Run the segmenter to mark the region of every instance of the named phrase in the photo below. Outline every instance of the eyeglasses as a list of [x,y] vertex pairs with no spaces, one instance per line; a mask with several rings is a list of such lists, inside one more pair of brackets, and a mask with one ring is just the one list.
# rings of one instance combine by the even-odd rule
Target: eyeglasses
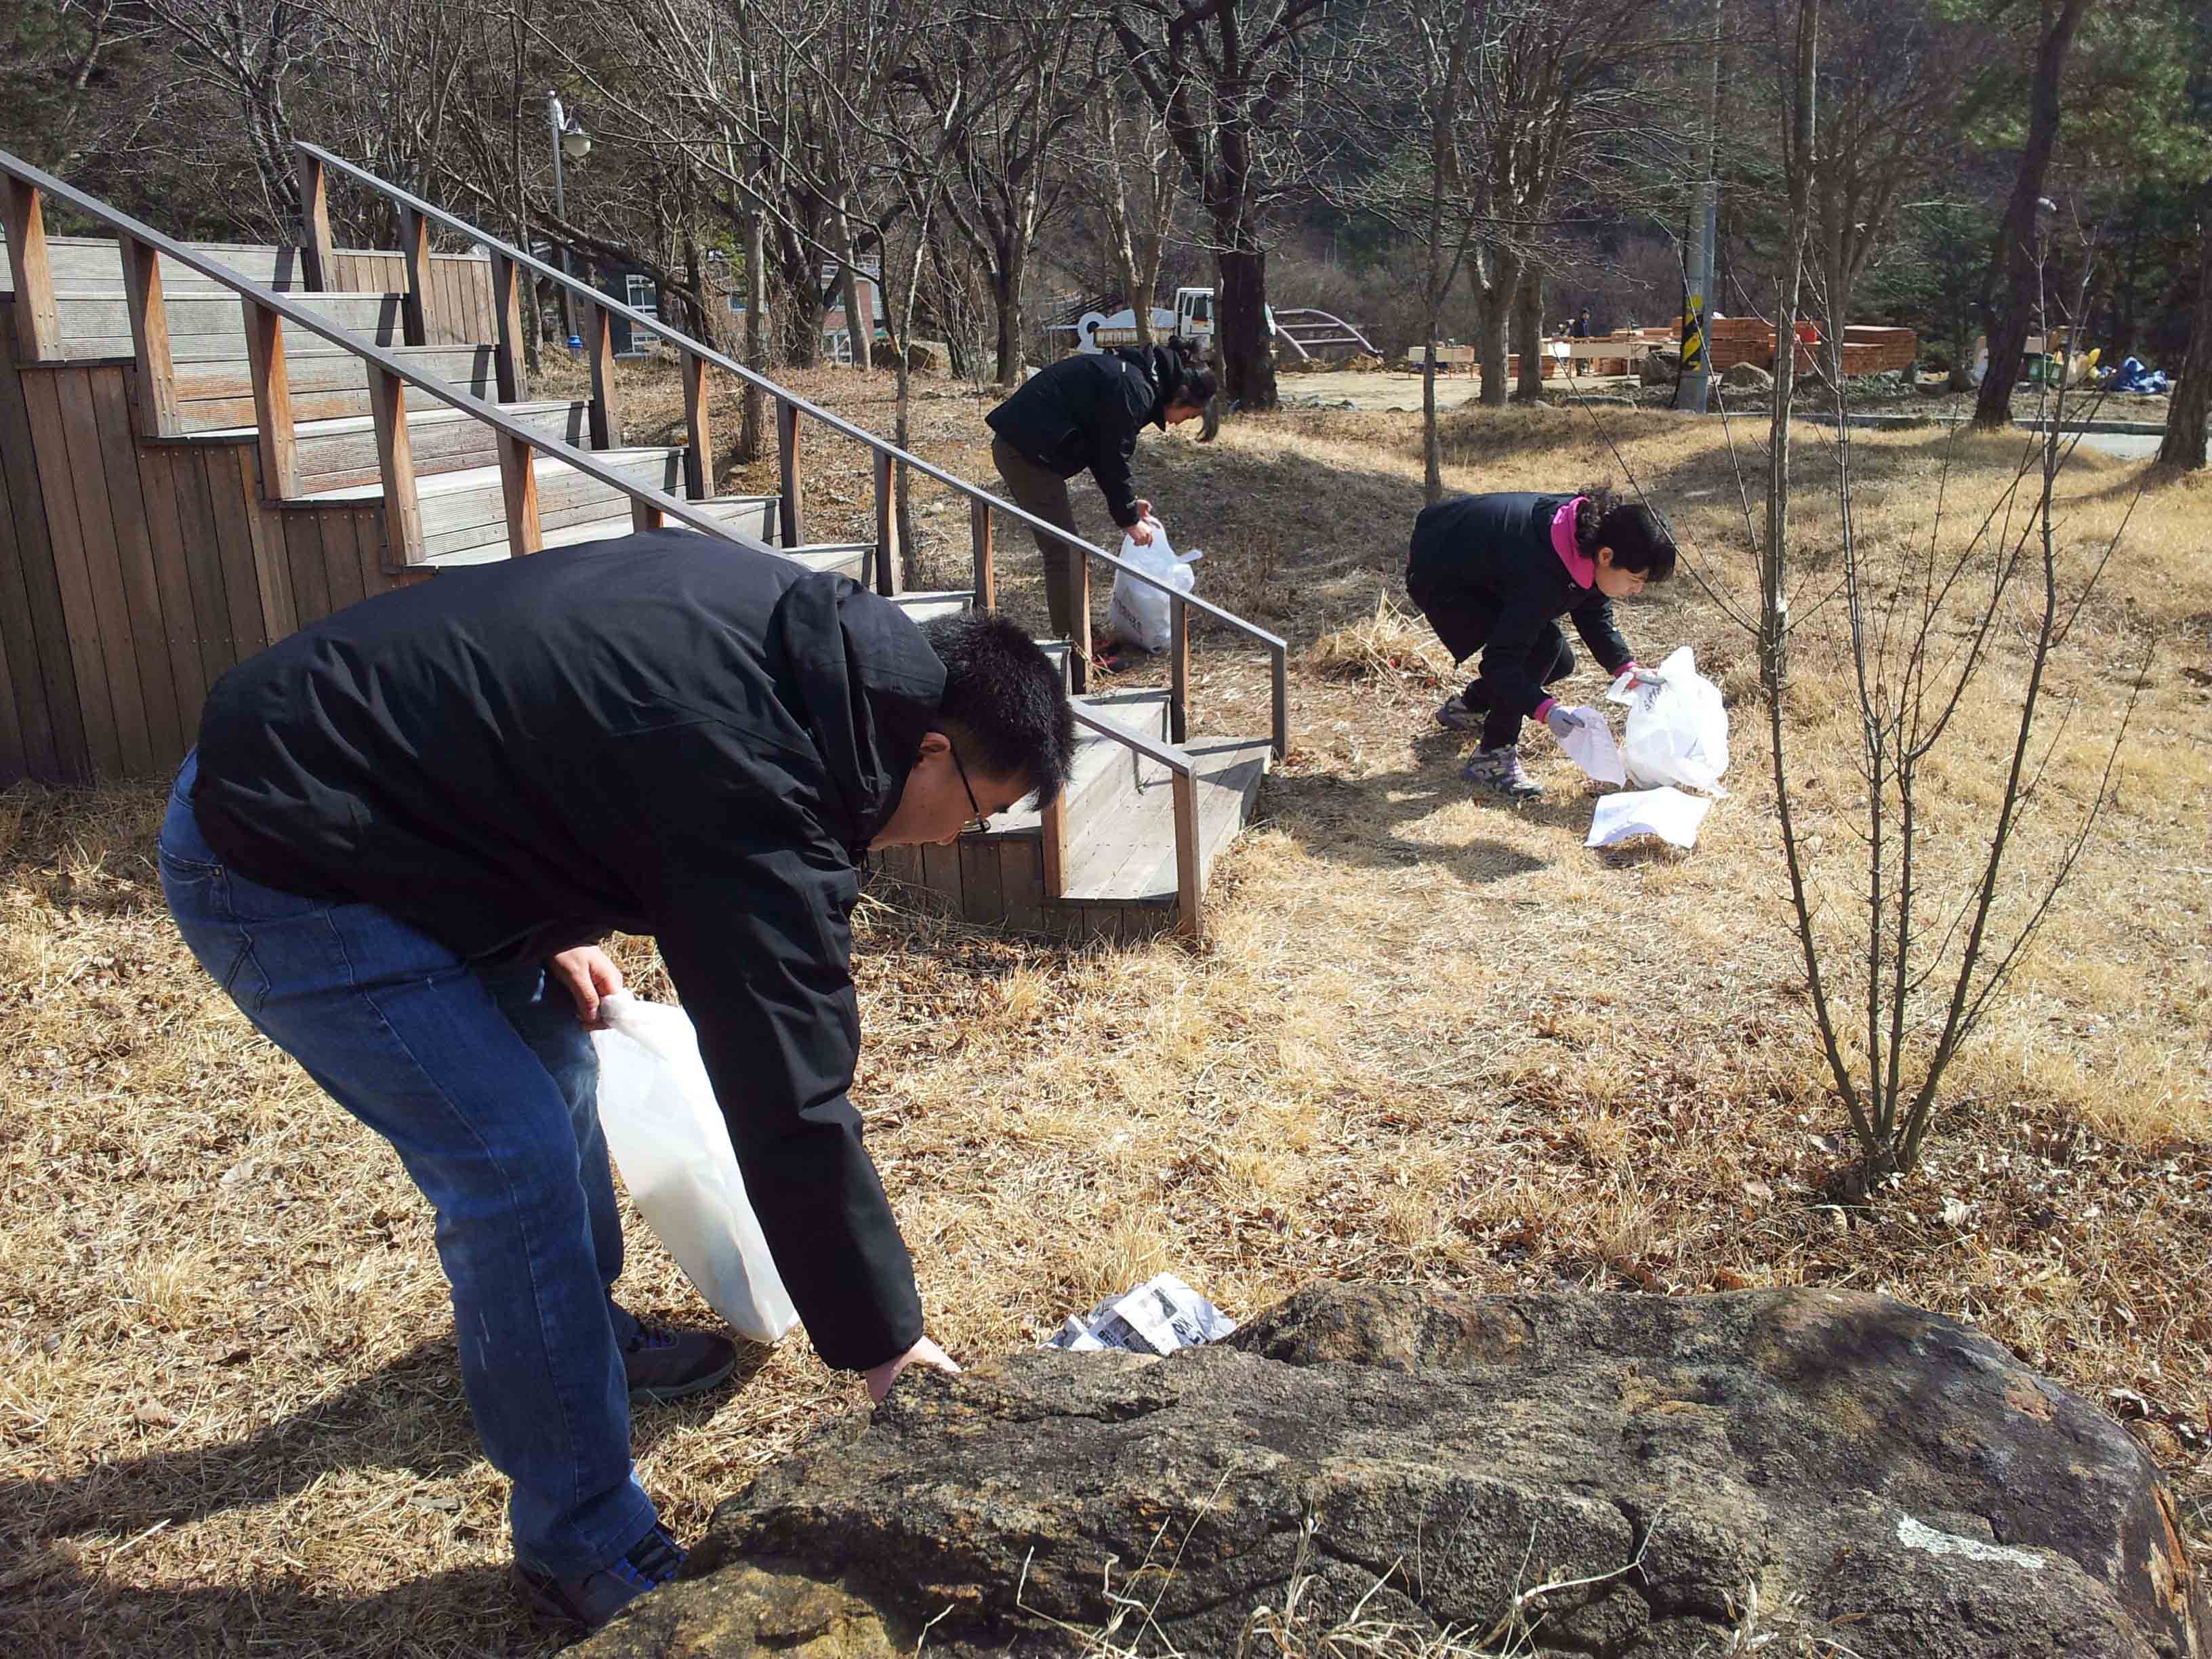
[[975,795],[957,750],[948,742],[948,748],[970,805],[972,815],[962,826],[962,834],[987,832],[991,828],[991,816],[983,811]]

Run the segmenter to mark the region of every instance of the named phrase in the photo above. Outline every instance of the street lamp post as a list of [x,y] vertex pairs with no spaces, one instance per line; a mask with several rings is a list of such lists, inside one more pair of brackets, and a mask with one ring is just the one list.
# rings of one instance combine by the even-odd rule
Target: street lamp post
[[[552,141],[556,214],[562,221],[566,221],[564,159],[581,161],[590,152],[591,140],[579,122],[566,115],[556,92],[550,89],[546,94],[546,118]],[[580,347],[573,290],[564,287],[562,295],[566,337],[572,350]],[[565,235],[560,240],[559,262],[562,274],[574,276],[570,247]]]

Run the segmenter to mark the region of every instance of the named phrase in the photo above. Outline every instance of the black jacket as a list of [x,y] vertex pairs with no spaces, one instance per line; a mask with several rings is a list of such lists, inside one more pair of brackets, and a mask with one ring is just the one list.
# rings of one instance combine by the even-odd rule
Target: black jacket
[[1065,479],[1089,468],[1115,523],[1126,529],[1138,521],[1131,463],[1138,434],[1147,422],[1164,427],[1167,405],[1183,380],[1182,359],[1168,347],[1156,346],[1067,356],[1041,369],[985,417],[993,429],[1024,456]]
[[1481,653],[1480,676],[1492,690],[1493,705],[1532,717],[1548,695],[1528,671],[1528,661],[1540,629],[1564,616],[1571,616],[1577,631],[1606,672],[1616,675],[1633,657],[1614,623],[1611,601],[1598,588],[1580,586],[1553,547],[1550,525],[1566,498],[1517,492],[1448,497],[1423,509],[1416,519],[1407,574],[1409,594],[1426,611],[1442,602],[1474,608],[1492,618]]
[[311,897],[374,904],[482,965],[534,959],[618,930],[653,935],[693,1022],[752,1202],[795,1306],[826,1363],[860,1370],[903,1352],[924,1329],[910,1262],[848,1099],[860,1039],[848,917],[858,895],[857,855],[895,807],[944,684],[943,665],[905,613],[844,578],[683,532],[663,530],[463,570],[339,611],[230,671],[210,692],[202,720],[194,812],[210,844],[249,878]]

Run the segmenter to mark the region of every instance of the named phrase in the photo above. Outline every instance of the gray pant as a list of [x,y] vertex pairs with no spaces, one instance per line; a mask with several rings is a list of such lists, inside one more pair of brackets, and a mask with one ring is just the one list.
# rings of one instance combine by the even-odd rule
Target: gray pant
[[[1073,533],[1074,526],[1067,482],[1029,458],[1002,437],[994,435],[992,449],[993,459],[1013,502],[1037,517]],[[1066,544],[1042,532],[1031,531],[1042,560],[1052,629],[1060,639],[1073,639],[1075,631],[1078,554]]]

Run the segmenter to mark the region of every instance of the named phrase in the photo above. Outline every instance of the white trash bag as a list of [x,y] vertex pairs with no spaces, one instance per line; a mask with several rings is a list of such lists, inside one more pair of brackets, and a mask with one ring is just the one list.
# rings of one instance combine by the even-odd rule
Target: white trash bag
[[1719,688],[1697,672],[1692,650],[1683,646],[1630,690],[1624,674],[1607,694],[1610,701],[1628,706],[1621,756],[1628,781],[1639,788],[1677,787],[1727,796],[1720,780],[1729,763],[1728,720]]
[[1571,728],[1560,743],[1566,754],[1595,781],[1618,786],[1627,781],[1620,753],[1605,717],[1598,709],[1580,705],[1568,712],[1586,717],[1583,722]]
[[[1138,580],[1124,571],[1117,571],[1112,591],[1109,620],[1115,637],[1127,644],[1152,653],[1167,650],[1172,640],[1170,592]],[[1199,550],[1180,557],[1173,551],[1164,528],[1152,520],[1153,539],[1148,546],[1139,546],[1125,532],[1120,552],[1121,560],[1157,577],[1187,594],[1193,591],[1195,578],[1190,565],[1204,556]]]
[[621,991],[602,1000],[599,1011],[612,1030],[592,1034],[599,1061],[599,1110],[610,1151],[641,1213],[704,1299],[732,1328],[753,1340],[772,1345],[799,1322],[748,1200],[724,1119],[703,1067],[693,1025],[680,1008],[648,1002]]

